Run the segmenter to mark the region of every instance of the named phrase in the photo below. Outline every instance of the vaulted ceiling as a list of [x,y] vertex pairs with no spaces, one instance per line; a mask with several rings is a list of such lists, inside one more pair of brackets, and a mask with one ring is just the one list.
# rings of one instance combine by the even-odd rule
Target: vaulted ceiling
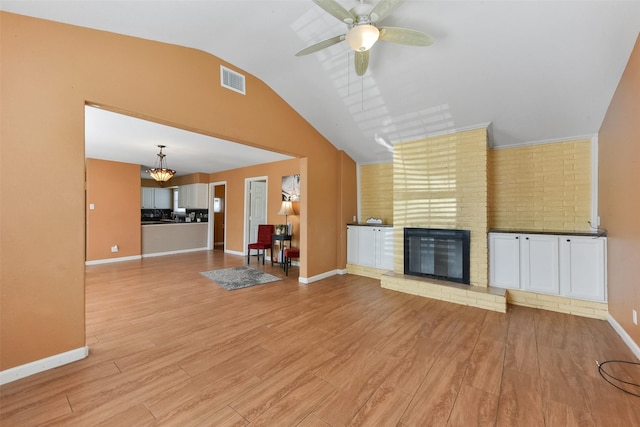
[[[348,27],[309,0],[262,0],[64,1],[2,0],[1,10],[200,49],[222,58],[264,81],[337,147],[344,150],[360,164],[390,161],[393,143],[489,125],[491,145],[498,147],[589,137],[597,133],[640,30],[640,1],[405,1],[381,23],[387,26],[411,28],[432,35],[436,42],[430,47],[415,47],[380,41],[371,49],[369,68],[363,78],[355,76],[352,53],[345,41],[302,58],[294,56],[297,51],[316,42],[345,33]],[[356,6],[356,0],[336,0],[347,9]]]

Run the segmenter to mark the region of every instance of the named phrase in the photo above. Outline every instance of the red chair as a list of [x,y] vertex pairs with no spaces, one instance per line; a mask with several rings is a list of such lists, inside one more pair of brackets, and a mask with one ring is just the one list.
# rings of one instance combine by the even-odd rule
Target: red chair
[[269,249],[271,253],[272,243],[272,235],[274,234],[275,228],[273,224],[263,224],[258,226],[258,231],[257,242],[248,244],[248,248],[247,263],[250,264],[250,254],[252,249],[257,250],[258,263],[260,256],[260,250],[262,250],[263,264],[264,265],[266,249]]
[[291,264],[291,258],[299,258],[299,249],[297,248],[285,248],[284,251],[283,257],[285,273],[288,277],[288,271]]

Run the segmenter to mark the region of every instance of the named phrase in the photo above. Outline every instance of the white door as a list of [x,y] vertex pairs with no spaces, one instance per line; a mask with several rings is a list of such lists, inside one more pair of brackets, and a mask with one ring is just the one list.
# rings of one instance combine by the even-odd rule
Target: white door
[[266,185],[266,181],[250,181],[249,186],[249,206],[247,210],[248,216],[249,243],[257,241],[257,235],[258,225],[267,223],[267,208]]

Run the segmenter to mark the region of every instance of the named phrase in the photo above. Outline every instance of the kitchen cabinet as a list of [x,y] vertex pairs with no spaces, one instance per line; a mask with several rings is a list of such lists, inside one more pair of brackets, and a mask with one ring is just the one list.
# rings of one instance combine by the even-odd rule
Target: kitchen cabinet
[[386,270],[393,270],[393,227],[358,226],[352,225],[347,226],[347,263]]
[[141,209],[171,209],[171,189],[160,188],[141,187]]
[[180,208],[193,209],[208,209],[208,185],[203,183],[198,183],[194,184],[190,184],[181,186],[178,189],[178,203]]
[[606,301],[606,237],[574,236],[550,234],[489,233],[490,285],[510,289],[520,289],[533,292],[599,301]]

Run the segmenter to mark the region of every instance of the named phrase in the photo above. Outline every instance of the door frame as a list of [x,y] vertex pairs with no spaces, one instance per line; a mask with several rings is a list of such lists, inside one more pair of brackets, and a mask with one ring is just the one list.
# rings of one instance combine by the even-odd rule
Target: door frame
[[[207,246],[208,250],[213,250],[215,247],[215,238],[214,234],[215,230],[215,215],[213,206],[215,194],[215,187],[220,186],[224,186],[225,196],[225,200],[227,197],[227,181],[219,181],[217,182],[209,183],[208,194],[209,192],[208,217]],[[226,243],[227,245],[226,232],[227,228],[225,226],[224,230],[223,243],[223,252],[226,252]],[[225,207],[224,211],[224,223],[227,224],[227,210]]]

